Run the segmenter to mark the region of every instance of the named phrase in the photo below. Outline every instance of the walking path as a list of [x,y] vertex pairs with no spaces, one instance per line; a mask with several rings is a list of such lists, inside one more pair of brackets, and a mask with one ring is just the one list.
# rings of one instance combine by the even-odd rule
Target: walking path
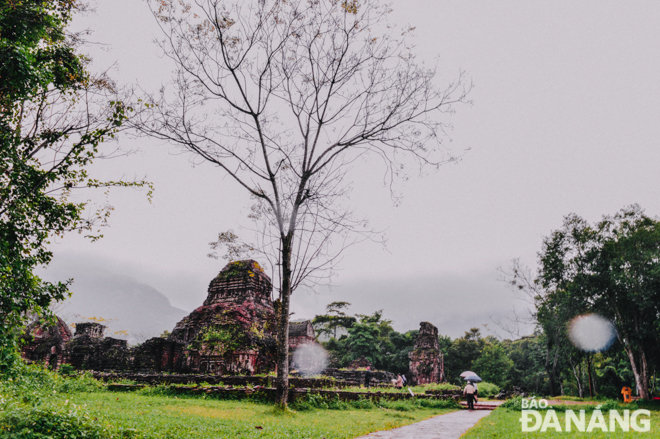
[[482,418],[490,414],[491,410],[478,410],[472,411],[464,410],[461,410],[447,414],[436,416],[432,418],[410,425],[390,430],[375,432],[355,439],[457,439],[464,433],[478,422]]

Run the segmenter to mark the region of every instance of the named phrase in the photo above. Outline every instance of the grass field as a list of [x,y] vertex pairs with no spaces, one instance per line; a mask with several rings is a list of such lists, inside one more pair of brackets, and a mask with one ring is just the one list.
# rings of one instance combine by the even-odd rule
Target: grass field
[[148,387],[135,392],[113,392],[87,374],[65,378],[39,367],[27,366],[13,374],[0,377],[0,437],[15,439],[77,439],[236,438],[324,438],[328,439],[353,438],[375,431],[394,428],[453,411],[457,408],[453,401],[423,399],[373,402],[367,399],[349,402],[312,395],[291,405],[292,410],[285,412],[275,410],[273,404],[250,399],[234,400],[217,399],[212,395],[178,395],[166,386]]
[[272,405],[243,401],[232,401],[166,396],[157,396],[128,393],[98,392],[71,395],[71,401],[77,404],[85,404],[90,414],[103,419],[120,431],[140,431],[140,436],[159,438],[352,438],[374,431],[398,427],[451,411],[447,409],[419,408],[411,410],[405,405],[400,406],[404,411],[393,408],[369,408],[363,409],[349,408],[341,410],[315,409],[300,410],[289,413],[276,412]]
[[[656,405],[646,405],[640,404],[638,408],[651,410],[650,432],[637,432],[632,430],[625,432],[617,425],[613,432],[605,432],[598,428],[594,428],[591,432],[579,432],[571,423],[572,431],[566,431],[566,412],[558,409],[556,413],[562,431],[560,433],[551,427],[544,432],[539,430],[526,432],[522,432],[521,415],[522,411],[499,408],[489,415],[480,420],[478,424],[467,432],[461,439],[529,439],[540,438],[544,439],[561,437],[597,439],[596,438],[621,439],[637,437],[644,438],[660,438],[660,407]],[[577,414],[581,409],[585,409],[585,423],[587,428],[594,408],[581,405],[574,405],[567,408],[572,410]],[[609,427],[608,410],[603,410],[604,420]],[[617,409],[622,413],[626,407],[622,405]],[[545,416],[545,411],[540,411],[541,416]],[[631,411],[638,407],[632,406]],[[533,421],[530,426],[534,425]]]

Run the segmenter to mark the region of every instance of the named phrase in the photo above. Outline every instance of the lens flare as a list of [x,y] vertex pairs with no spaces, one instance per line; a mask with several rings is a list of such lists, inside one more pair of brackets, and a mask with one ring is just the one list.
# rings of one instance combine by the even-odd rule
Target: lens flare
[[316,343],[311,343],[300,346],[293,352],[292,368],[296,370],[305,376],[310,376],[319,374],[327,367],[328,361],[328,353],[323,347]]
[[584,351],[591,352],[599,352],[608,349],[614,341],[616,336],[616,332],[613,323],[609,320],[597,314],[587,314],[575,317],[569,324],[569,336],[572,343],[578,348]]

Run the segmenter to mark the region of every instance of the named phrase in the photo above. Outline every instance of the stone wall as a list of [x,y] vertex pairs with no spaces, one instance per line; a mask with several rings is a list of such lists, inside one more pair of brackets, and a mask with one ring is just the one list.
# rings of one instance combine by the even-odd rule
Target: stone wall
[[409,354],[409,360],[410,380],[412,384],[417,385],[432,383],[437,383],[445,381],[444,372],[444,361],[442,352],[440,350],[437,327],[428,322],[421,322],[418,336],[414,348]]
[[71,364],[74,368],[84,370],[88,369],[95,370],[101,369],[120,370],[128,368],[132,363],[132,353],[128,347],[127,341],[103,336],[106,327],[98,323],[80,323],[76,325],[76,332],[72,339],[66,344],[66,351],[67,363]]
[[[353,385],[357,385],[364,384],[365,380],[366,370],[342,369],[328,368],[323,371],[323,375],[337,379],[337,380],[349,382]],[[371,370],[371,384],[391,384],[391,380],[396,379],[396,375],[394,373],[383,371]]]
[[[118,380],[129,380],[150,385],[161,384],[200,384],[205,383],[213,385],[222,384],[226,386],[235,386],[239,387],[250,386],[274,387],[275,376],[220,376],[173,374],[147,374],[125,373],[112,373],[94,372],[94,377],[101,380],[110,382]],[[329,388],[344,388],[364,384],[364,374],[350,374],[334,373],[333,375],[336,379],[329,378],[334,370],[326,374],[328,378],[317,378],[289,377],[289,385],[295,388],[312,388],[316,389]],[[390,372],[373,372],[376,377],[371,381],[376,386],[392,387],[390,380],[395,376]],[[340,379],[344,377],[350,378],[347,380]]]
[[[461,390],[446,391],[441,394],[411,394],[407,391],[393,392],[355,391],[302,388],[290,388],[288,398],[290,402],[306,398],[312,394],[329,400],[354,401],[361,401],[366,399],[374,401],[387,400],[428,399],[436,400],[441,399],[445,400],[449,399],[460,400]],[[252,388],[247,387],[239,388],[231,386],[177,387],[172,387],[171,390],[177,393],[188,394],[204,394],[218,398],[227,398],[234,399],[253,396],[261,400],[267,399],[275,402],[277,395],[277,389],[273,387],[256,386]],[[136,390],[146,387],[146,384],[131,385],[123,384],[109,384],[107,389],[115,391],[127,391]]]
[[314,341],[315,335],[313,327],[310,320],[300,322],[290,322],[289,327],[289,349],[290,351],[299,347],[306,344],[313,343]]

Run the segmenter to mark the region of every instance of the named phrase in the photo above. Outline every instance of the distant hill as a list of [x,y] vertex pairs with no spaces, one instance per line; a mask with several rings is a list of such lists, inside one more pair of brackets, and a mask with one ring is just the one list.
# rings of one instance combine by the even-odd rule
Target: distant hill
[[69,324],[81,322],[98,321],[109,327],[105,335],[127,339],[132,344],[140,343],[149,338],[160,335],[165,330],[171,331],[177,322],[190,313],[181,309],[173,307],[167,297],[149,285],[140,282],[131,277],[113,272],[94,265],[71,265],[66,262],[54,263],[41,274],[44,279],[52,281],[73,278],[74,282],[70,289],[73,293],[72,297],[54,307],[55,312]]

